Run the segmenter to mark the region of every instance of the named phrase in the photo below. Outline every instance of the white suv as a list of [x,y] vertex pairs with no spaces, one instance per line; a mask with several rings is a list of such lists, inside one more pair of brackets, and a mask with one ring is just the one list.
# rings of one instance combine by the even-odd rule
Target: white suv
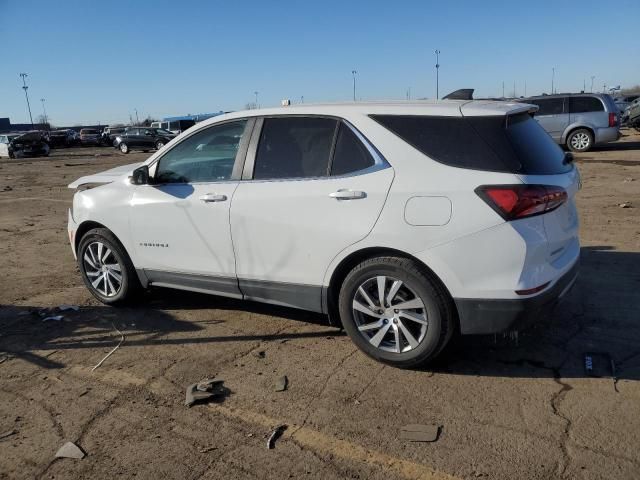
[[84,281],[93,295],[106,304],[124,303],[146,286],[168,287],[259,301],[326,313],[332,322],[341,323],[357,346],[370,356],[396,366],[410,367],[431,359],[442,350],[456,329],[463,334],[486,334],[521,328],[542,314],[570,289],[576,277],[579,254],[578,222],[574,199],[580,184],[578,169],[531,116],[536,107],[519,103],[467,101],[442,101],[411,103],[308,105],[230,113],[202,122],[176,138],[142,164],[121,167],[80,179],[69,186],[77,189],[69,215],[69,236]]

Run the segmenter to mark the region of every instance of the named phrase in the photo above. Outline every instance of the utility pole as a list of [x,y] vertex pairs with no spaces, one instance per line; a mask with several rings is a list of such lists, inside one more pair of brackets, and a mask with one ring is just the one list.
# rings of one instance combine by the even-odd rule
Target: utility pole
[[593,93],[593,87],[595,76],[591,76],[591,87],[590,92]]
[[583,93],[586,92],[586,79],[583,78],[583,91],[582,91]]
[[356,78],[357,72],[356,70],[352,70],[353,82],[353,101],[356,102]]
[[504,100],[505,96],[505,88],[504,81],[502,81],[502,97]]
[[138,116],[138,113],[137,108],[134,108],[136,119],[136,123],[139,127],[140,124]]
[[406,94],[406,99],[409,100],[411,99],[411,87],[408,87]]
[[513,86],[513,98],[516,98],[516,83],[514,79]]
[[301,98],[301,102],[303,105],[304,101],[304,97],[302,94]]
[[255,103],[256,109],[259,108],[258,99],[259,92],[258,91],[254,91],[255,99]]
[[[42,98],[40,99],[42,104],[44,116],[45,122],[48,126],[48,117],[45,106],[45,100],[46,99]],[[49,128],[50,130],[50,125]]]
[[552,70],[552,74],[551,91],[552,96],[554,93],[554,89],[555,71],[555,67],[553,67]]
[[436,72],[436,99],[439,99],[439,66],[440,68],[439,59],[439,55],[441,51],[436,49],[435,51],[436,59],[436,66],[435,64]]
[[32,129],[34,129],[34,127],[29,101],[28,94],[27,89],[28,91],[28,87],[26,84],[26,80],[25,80],[28,75],[27,73],[21,73],[19,74],[22,78],[23,83],[23,87],[28,108],[29,115],[31,124],[32,125]]

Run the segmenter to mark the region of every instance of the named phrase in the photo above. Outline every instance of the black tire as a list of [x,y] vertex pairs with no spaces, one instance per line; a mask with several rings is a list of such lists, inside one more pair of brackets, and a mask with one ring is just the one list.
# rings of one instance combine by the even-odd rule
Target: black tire
[[[85,285],[94,296],[103,303],[110,305],[119,305],[127,303],[134,299],[142,289],[134,267],[126,251],[119,241],[107,228],[97,228],[88,231],[80,240],[77,253],[77,263]],[[97,277],[90,278],[88,271],[92,266],[85,259],[85,255],[92,257],[88,249],[94,246],[98,241],[111,251],[108,262],[117,262],[120,268],[121,280],[120,287],[114,295],[105,294],[99,287],[107,283],[103,281],[98,283],[96,288],[92,283]]]
[[[449,295],[439,283],[433,279],[432,274],[419,264],[411,259],[396,257],[378,257],[364,260],[348,274],[342,284],[339,296],[339,311],[343,326],[357,347],[376,360],[399,368],[411,368],[423,365],[437,356],[444,348],[449,341],[454,331],[455,319],[455,307]],[[416,310],[426,317],[428,324],[421,338],[412,338],[420,341],[417,345],[410,348],[408,344],[403,347],[409,350],[397,352],[387,351],[373,345],[367,337],[358,328],[358,319],[353,308],[353,304],[360,287],[378,276],[390,277],[390,280],[400,280],[405,287],[410,288],[411,293],[421,300],[425,308]],[[404,319],[404,327],[419,325]],[[384,338],[394,335],[393,329],[388,328]],[[385,321],[395,324],[399,320],[395,319]],[[403,333],[400,338],[402,343],[402,336],[407,343],[408,339]],[[399,325],[389,325],[397,330]],[[382,328],[370,332],[379,332]],[[397,337],[392,337],[394,342]]]
[[118,147],[122,154],[128,154],[130,151],[130,149],[126,143],[122,142],[121,142]]
[[159,150],[166,144],[160,140],[156,142],[155,147],[158,151]]
[[571,132],[567,138],[566,143],[567,148],[574,152],[586,152],[590,150],[593,146],[594,141],[593,134],[587,129],[580,128]]

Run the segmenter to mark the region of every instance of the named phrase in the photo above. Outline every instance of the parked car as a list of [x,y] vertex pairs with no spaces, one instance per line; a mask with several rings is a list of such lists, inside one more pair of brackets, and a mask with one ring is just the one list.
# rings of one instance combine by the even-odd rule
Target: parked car
[[127,127],[105,127],[102,133],[102,140],[101,138],[103,144],[109,146],[115,146],[115,141],[118,136],[123,134]]
[[515,103],[444,100],[429,103],[306,105],[231,113],[202,122],[140,164],[125,166],[81,178],[68,186],[77,189],[68,218],[69,239],[85,284],[93,295],[105,304],[120,304],[134,297],[143,287],[160,286],[253,300],[326,313],[332,322],[342,324],[356,345],[375,359],[405,368],[431,360],[443,349],[457,328],[462,334],[488,334],[521,328],[541,317],[569,290],[576,278],[580,251],[575,196],[581,182],[570,153],[564,153],[530,115],[537,107]]
[[96,129],[92,129],[84,128],[80,130],[80,141],[82,145],[101,145],[101,133]]
[[19,133],[9,133],[7,134],[0,134],[0,157],[13,158],[13,154],[8,147],[13,139],[23,134]]
[[625,122],[630,126],[634,128],[640,132],[640,97],[631,103],[625,112]]
[[79,143],[79,139],[77,134],[74,130],[70,129],[63,129],[61,130],[55,130],[50,132],[49,137],[49,144],[51,148],[69,147],[77,145]]
[[143,127],[128,127],[122,135],[117,136],[114,143],[114,147],[118,149],[123,153],[127,154],[132,150],[139,150],[148,151],[152,149],[160,150],[163,146],[171,141],[176,135],[169,131],[157,128]]
[[193,120],[173,120],[171,121],[152,122],[151,125],[152,128],[159,128],[167,130],[177,135],[185,131],[195,125],[197,123]]
[[625,96],[619,97],[614,98],[614,101],[619,110],[620,113],[623,114],[628,106],[635,100],[639,98],[640,98],[640,95],[629,95]]
[[556,142],[576,152],[584,152],[589,150],[594,146],[618,140],[620,136],[619,129],[620,122],[618,109],[610,96],[606,94],[557,94],[517,99],[516,101],[535,105],[540,108],[534,117]]
[[50,148],[43,133],[39,131],[30,131],[30,132],[19,134],[8,134],[0,136],[0,156],[7,156],[10,158],[37,157],[38,156],[49,156]]

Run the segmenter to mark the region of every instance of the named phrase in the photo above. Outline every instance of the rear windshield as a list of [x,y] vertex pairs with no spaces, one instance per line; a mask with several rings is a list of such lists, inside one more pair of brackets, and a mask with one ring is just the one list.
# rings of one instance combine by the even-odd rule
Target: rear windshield
[[98,134],[99,132],[97,130],[89,129],[82,129],[81,132],[81,134]]
[[564,163],[564,153],[539,124],[527,112],[509,116],[453,117],[382,115],[371,115],[375,120],[423,153],[438,162],[455,167],[471,169],[524,174],[557,174],[571,171],[572,165]]

